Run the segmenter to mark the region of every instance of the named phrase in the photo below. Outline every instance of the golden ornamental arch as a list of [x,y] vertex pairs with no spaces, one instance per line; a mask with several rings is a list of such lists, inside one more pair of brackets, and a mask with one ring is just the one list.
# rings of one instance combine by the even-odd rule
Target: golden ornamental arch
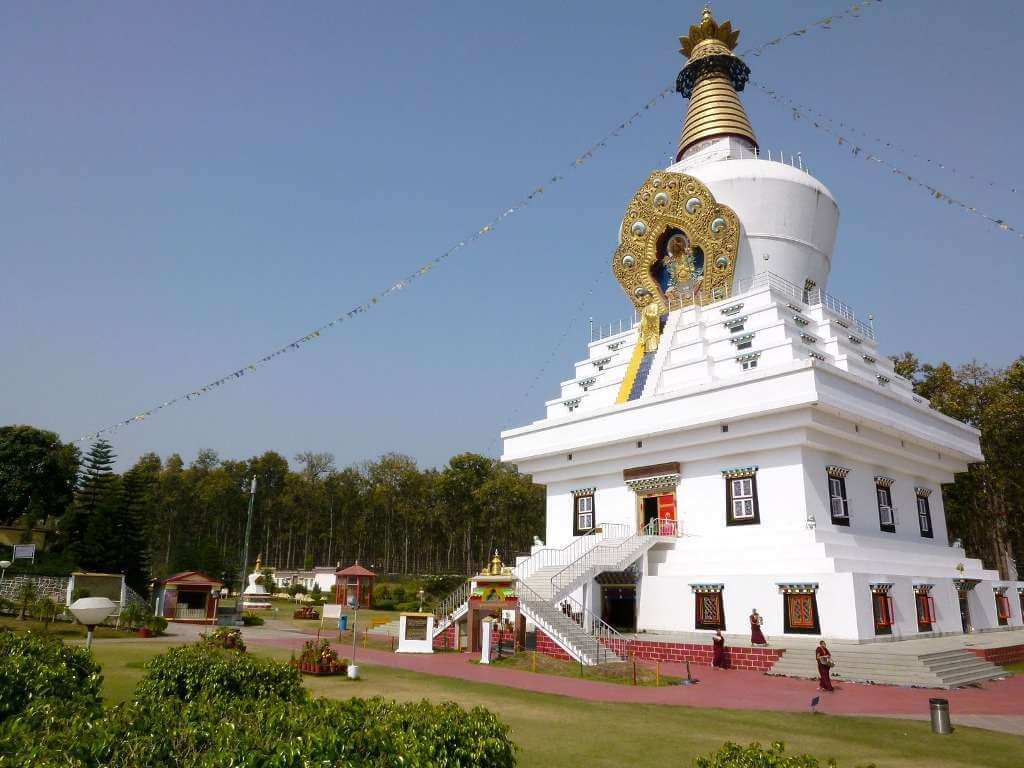
[[[697,179],[686,174],[657,171],[651,174],[630,202],[621,225],[620,243],[612,259],[613,274],[640,313],[653,302],[658,304],[659,314],[694,303],[704,303],[728,297],[731,293],[739,245],[740,225],[737,215],[728,207],[717,202],[707,187]],[[674,260],[671,284],[663,291],[651,271],[663,254],[666,234],[673,230],[679,230],[685,237],[678,240],[677,252],[662,261],[663,269],[669,260]],[[694,261],[695,247],[703,254],[703,268]]]

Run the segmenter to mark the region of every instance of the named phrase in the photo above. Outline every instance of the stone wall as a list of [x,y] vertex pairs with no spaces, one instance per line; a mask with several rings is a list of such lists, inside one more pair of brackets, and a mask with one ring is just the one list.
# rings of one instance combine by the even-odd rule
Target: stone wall
[[0,597],[16,602],[19,601],[19,594],[23,584],[29,581],[35,585],[37,599],[43,597],[48,597],[61,605],[66,604],[69,577],[36,576],[26,575],[7,576],[0,585]]

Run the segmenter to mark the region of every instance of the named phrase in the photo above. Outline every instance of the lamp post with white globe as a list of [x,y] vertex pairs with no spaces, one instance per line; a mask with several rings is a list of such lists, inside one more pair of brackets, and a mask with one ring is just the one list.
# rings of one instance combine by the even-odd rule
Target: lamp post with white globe
[[2,560],[0,563],[0,585],[2,585],[5,577],[6,569],[10,567],[12,563],[8,560]]
[[358,609],[358,600],[355,593],[350,593],[347,598],[348,607],[353,610],[352,635],[352,657],[351,662],[348,667],[348,678],[353,679],[358,679],[358,667],[356,664],[356,632]]
[[90,650],[95,626],[101,623],[113,613],[116,607],[112,601],[105,597],[86,597],[77,599],[70,607],[71,612],[79,623],[85,625],[87,629],[86,648]]

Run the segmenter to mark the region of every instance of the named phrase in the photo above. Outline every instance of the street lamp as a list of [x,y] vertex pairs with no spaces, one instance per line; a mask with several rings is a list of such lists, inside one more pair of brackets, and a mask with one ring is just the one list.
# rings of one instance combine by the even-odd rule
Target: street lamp
[[2,560],[0,563],[0,583],[1,585],[5,577],[6,569],[10,567],[12,563],[8,560]]
[[101,623],[114,612],[116,605],[106,597],[85,597],[77,600],[69,607],[76,620],[87,627],[86,649],[90,650],[95,626]]
[[353,679],[358,679],[358,668],[355,663],[356,659],[356,632],[358,608],[358,601],[355,594],[349,594],[347,597],[347,605],[353,611],[352,634],[352,659],[348,669],[348,678]]
[[422,613],[423,611],[423,602],[425,595],[424,589],[420,588],[417,593],[419,601],[419,612]]
[[214,603],[213,608],[213,615],[211,619],[211,627],[215,624],[217,620],[217,601],[220,595],[220,590],[213,588],[211,590],[210,596]]

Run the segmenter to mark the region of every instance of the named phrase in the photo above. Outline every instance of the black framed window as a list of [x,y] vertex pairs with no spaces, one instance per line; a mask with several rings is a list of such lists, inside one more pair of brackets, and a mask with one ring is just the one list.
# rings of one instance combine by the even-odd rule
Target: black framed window
[[582,535],[587,533],[595,527],[594,506],[594,494],[575,495],[574,502],[573,531],[574,535]]
[[850,526],[849,510],[844,477],[830,473],[828,476],[828,483],[831,519],[834,525]]
[[715,591],[695,592],[695,629],[716,629],[725,630],[725,625],[722,593]]
[[928,496],[918,492],[916,500],[920,532],[921,537],[934,538],[934,534],[933,529]]
[[796,593],[788,592],[783,594],[784,604],[784,629],[785,633],[806,634],[820,634],[820,627],[816,603],[816,597],[814,593]]
[[726,477],[726,486],[727,525],[759,524],[759,513],[757,491],[756,476],[751,474],[743,477]]
[[891,533],[895,533],[895,518],[890,488],[882,485],[876,485],[876,496],[878,509],[880,530]]

